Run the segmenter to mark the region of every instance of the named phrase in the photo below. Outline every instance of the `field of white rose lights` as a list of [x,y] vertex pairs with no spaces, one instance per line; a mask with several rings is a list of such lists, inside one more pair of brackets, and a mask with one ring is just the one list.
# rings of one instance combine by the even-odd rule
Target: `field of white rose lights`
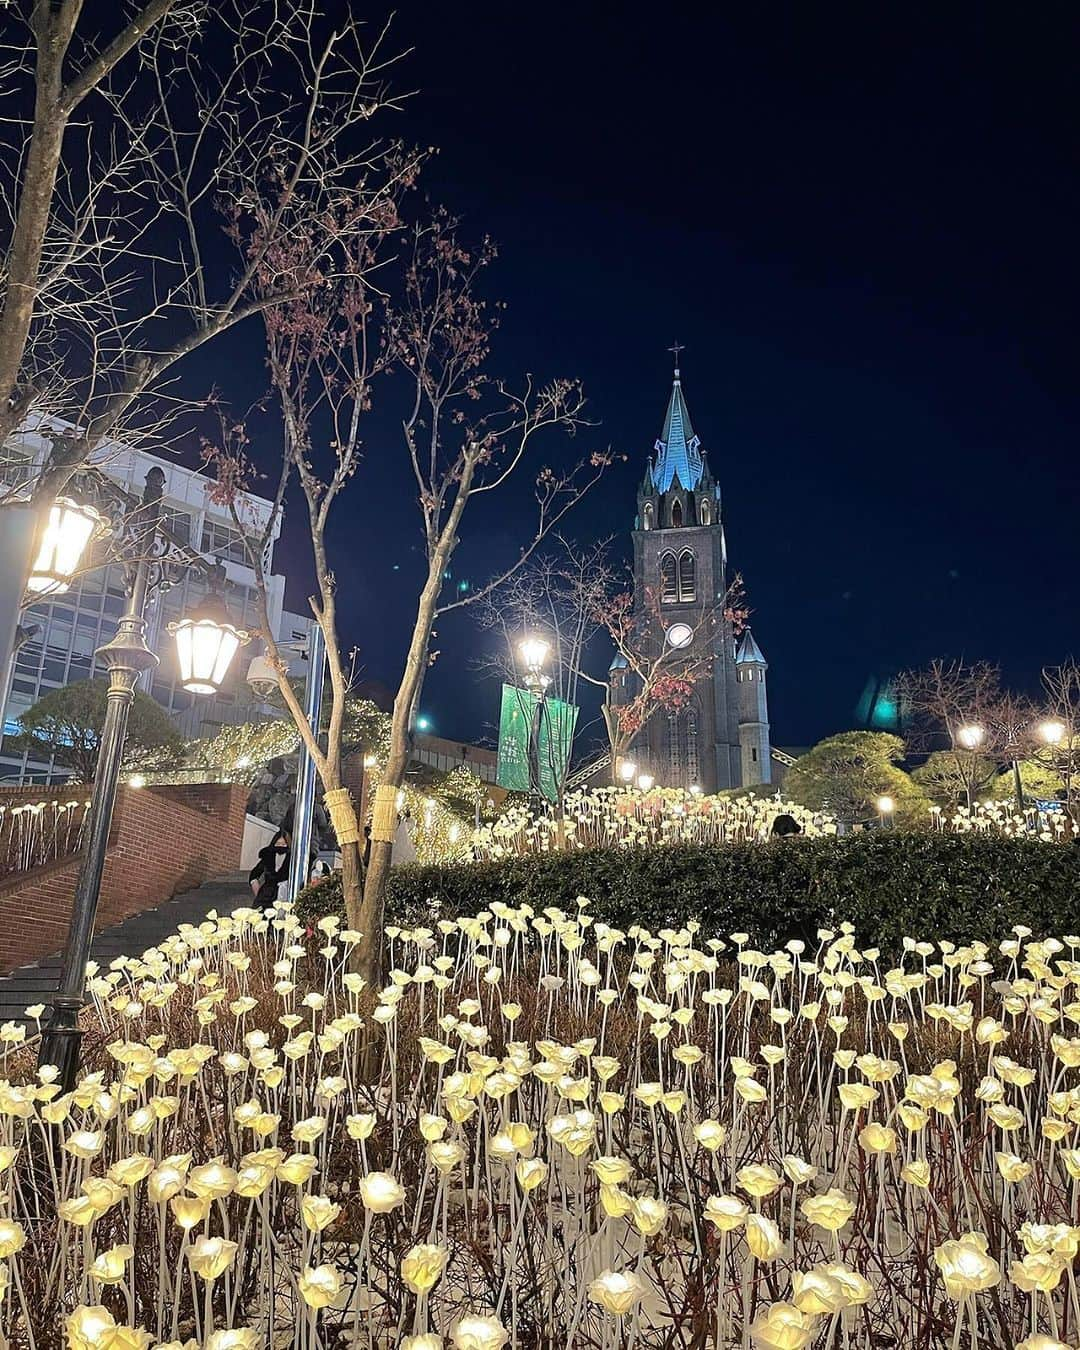
[[1080,1239],[1080,1038],[1080,936],[1037,941],[1020,929],[994,948],[914,942],[889,962],[842,928],[768,954],[753,950],[744,934],[706,939],[692,926],[618,932],[591,918],[584,899],[575,914],[503,908],[424,931],[388,930],[387,986],[370,992],[346,969],[353,935],[328,918],[309,936],[289,908],[239,910],[95,976],[85,1078],[66,1098],[8,1027],[6,1077],[0,1088],[2,1345],[83,1349],[180,1346],[224,1350],[345,1345],[393,1350],[748,1346],[775,1347],[991,1346],[1046,1350],[1080,1341],[1080,1300],[1073,1268]]

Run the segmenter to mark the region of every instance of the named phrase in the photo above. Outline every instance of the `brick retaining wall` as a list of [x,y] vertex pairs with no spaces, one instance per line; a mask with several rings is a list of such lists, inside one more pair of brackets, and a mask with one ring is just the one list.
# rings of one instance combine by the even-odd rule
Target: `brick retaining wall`
[[[119,789],[95,928],[100,929],[163,902],[213,876],[238,869],[248,789],[236,784],[193,784]],[[78,869],[78,859],[64,859],[0,881],[0,975],[61,949],[65,939]]]

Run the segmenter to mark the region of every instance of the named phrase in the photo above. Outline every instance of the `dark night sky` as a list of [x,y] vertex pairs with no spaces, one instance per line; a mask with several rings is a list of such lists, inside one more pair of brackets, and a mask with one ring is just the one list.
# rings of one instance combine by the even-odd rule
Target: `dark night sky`
[[[416,47],[400,68],[400,85],[419,90],[391,129],[442,151],[426,174],[426,191],[501,244],[490,289],[509,303],[492,370],[581,375],[598,425],[575,449],[609,443],[629,458],[573,517],[570,532],[585,541],[632,526],[635,486],[659,430],[670,386],[670,342],[680,339],[687,403],[724,494],[730,556],[748,583],[755,633],[767,656],[775,743],[801,745],[848,725],[867,674],[948,653],[1000,661],[1010,681],[1036,687],[1040,665],[1080,651],[1076,598],[1080,572],[1077,347],[1078,282],[1077,23],[1071,5],[691,5],[641,7],[588,3],[439,5],[405,0],[394,24],[400,45]],[[396,684],[418,558],[409,476],[388,423],[369,437],[368,459],[337,537],[345,632],[371,676]],[[445,623],[423,705],[441,733],[466,739],[495,720],[497,691],[468,670],[467,654],[481,640],[469,620]],[[514,551],[528,524],[521,499],[476,520],[456,572],[476,579]]]

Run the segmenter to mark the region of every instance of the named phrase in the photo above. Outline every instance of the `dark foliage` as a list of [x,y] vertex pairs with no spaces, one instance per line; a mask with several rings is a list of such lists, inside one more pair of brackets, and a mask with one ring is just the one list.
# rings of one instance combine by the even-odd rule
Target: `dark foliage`
[[[860,941],[894,955],[904,938],[999,941],[1018,923],[1043,936],[1080,932],[1080,847],[988,836],[924,834],[887,830],[849,836],[843,839],[781,840],[766,844],[594,850],[443,867],[404,866],[392,871],[387,906],[388,923],[433,926],[438,918],[475,913],[499,900],[509,905],[530,904],[539,914],[552,905],[573,913],[579,896],[590,897],[590,914],[621,929],[638,923],[654,931],[698,918],[706,935],[746,931],[754,944],[769,950],[794,937],[814,941],[818,928],[852,922]],[[300,909],[310,924],[326,913],[341,913],[340,880],[336,877],[301,894]]]

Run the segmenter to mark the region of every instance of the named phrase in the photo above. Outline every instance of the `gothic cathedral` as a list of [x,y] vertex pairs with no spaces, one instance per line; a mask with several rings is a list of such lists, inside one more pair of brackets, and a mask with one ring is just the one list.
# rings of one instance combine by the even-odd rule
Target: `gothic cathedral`
[[[664,642],[693,651],[696,643],[708,647],[709,672],[697,681],[689,704],[678,712],[655,711],[635,741],[631,751],[640,771],[646,769],[660,786],[696,787],[707,793],[722,789],[770,782],[770,750],[765,658],[748,628],[736,645],[730,621],[722,616],[727,587],[727,555],[719,486],[713,478],[698,437],[693,432],[677,367],[663,429],[638,492],[633,544],[635,605],[659,607]],[[609,672],[616,702],[628,696],[628,672],[618,657]]]

